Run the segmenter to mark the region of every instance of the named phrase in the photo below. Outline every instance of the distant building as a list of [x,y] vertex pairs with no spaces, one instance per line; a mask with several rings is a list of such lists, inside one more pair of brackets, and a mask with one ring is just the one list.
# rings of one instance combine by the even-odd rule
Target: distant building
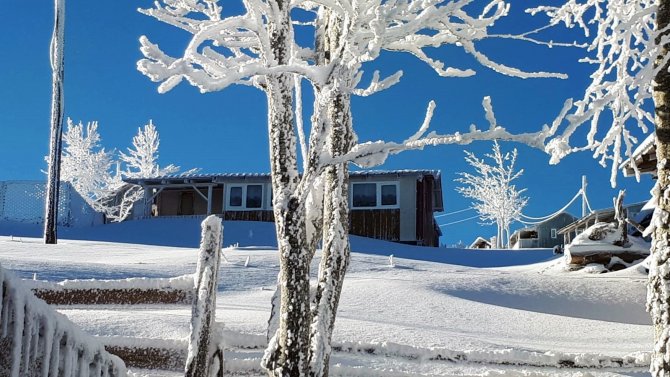
[[[410,244],[429,246],[439,246],[440,231],[433,213],[443,211],[441,176],[440,171],[422,170],[396,170],[392,171],[358,171],[350,173],[350,234]],[[260,221],[273,222],[271,182],[269,174],[257,174],[229,173],[225,174],[182,174],[154,177],[125,179],[125,182],[142,186],[145,191],[145,199],[135,203],[132,218],[139,218],[217,214],[225,220]]]
[[556,246],[564,244],[563,237],[559,237],[559,230],[577,219],[574,216],[566,212],[562,212],[552,218],[539,223],[534,226],[520,229],[514,232],[510,238],[510,248],[514,249],[533,248],[552,248]]
[[485,239],[482,237],[477,237],[473,243],[467,248],[472,249],[491,249],[492,246],[490,241]]
[[[615,214],[614,208],[608,208],[595,211],[585,216],[570,223],[559,229],[558,233],[563,239],[563,243],[566,245],[571,243],[575,236],[581,233],[589,227],[598,222],[613,222]],[[641,211],[646,202],[640,202],[624,206],[627,212],[627,217],[631,218],[635,218],[637,214]]]

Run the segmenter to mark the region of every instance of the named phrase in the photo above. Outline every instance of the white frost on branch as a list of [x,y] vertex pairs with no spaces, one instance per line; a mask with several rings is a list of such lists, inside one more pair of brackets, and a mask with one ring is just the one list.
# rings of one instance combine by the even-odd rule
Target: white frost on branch
[[[590,84],[585,91],[582,99],[574,103],[574,107],[566,119],[567,125],[564,131],[548,144],[547,150],[552,156],[552,163],[556,163],[566,155],[574,151],[590,150],[604,167],[611,160],[611,183],[614,187],[619,166],[625,157],[630,158],[638,139],[634,135],[634,124],[643,133],[647,133],[654,123],[651,99],[654,78],[660,68],[653,68],[659,56],[657,37],[663,46],[670,41],[667,34],[660,37],[662,31],[655,30],[656,0],[570,0],[559,6],[542,6],[527,10],[532,14],[547,14],[551,25],[563,24],[569,28],[578,27],[583,31],[586,42],[585,55],[580,61],[594,66]],[[571,147],[570,138],[580,126],[589,124],[586,144],[579,148]],[[599,130],[599,122],[604,112],[611,112],[611,124],[604,130]],[[664,67],[669,57],[665,56],[658,67]]]

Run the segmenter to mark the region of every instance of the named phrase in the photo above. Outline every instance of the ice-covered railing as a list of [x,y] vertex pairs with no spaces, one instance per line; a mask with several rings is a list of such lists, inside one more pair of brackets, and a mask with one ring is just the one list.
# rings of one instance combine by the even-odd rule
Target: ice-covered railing
[[186,351],[184,342],[176,342],[163,339],[107,338],[98,338],[109,352],[119,356],[131,367],[154,369],[185,370],[187,377],[199,377],[222,376],[223,370],[223,351],[221,329],[215,322],[215,312],[222,239],[222,228],[221,219],[213,215],[206,218],[202,223],[202,238],[195,274],[169,278],[135,278],[116,280],[68,280],[58,283],[39,281],[25,281],[26,290],[30,289],[40,298],[53,305],[133,305],[162,304],[191,305],[192,310],[191,323],[191,332]]
[[56,312],[43,301],[38,299],[22,281],[0,266],[0,375],[13,377],[36,376],[46,377],[53,376],[71,377],[78,376],[94,376],[111,377],[127,375],[125,364],[121,359],[107,352],[102,344],[94,338],[86,334],[64,316]]

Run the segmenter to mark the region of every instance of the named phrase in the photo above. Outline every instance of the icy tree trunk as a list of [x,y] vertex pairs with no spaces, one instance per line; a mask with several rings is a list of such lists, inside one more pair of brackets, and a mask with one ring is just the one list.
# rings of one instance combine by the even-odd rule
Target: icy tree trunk
[[222,226],[221,221],[216,215],[211,215],[202,222],[202,235],[198,261],[195,278],[195,286],[197,294],[192,307],[191,329],[185,373],[185,377],[223,377],[223,350],[218,343],[213,341],[213,335],[215,320],[216,297],[218,284],[218,274],[220,263],[220,256],[222,237]]
[[619,230],[621,235],[619,240],[615,241],[614,245],[618,246],[625,247],[629,244],[628,239],[627,228],[626,215],[626,211],[623,205],[624,198],[625,194],[625,190],[620,190],[619,194],[614,200],[615,218],[617,227]]
[[50,54],[52,73],[52,106],[51,110],[49,154],[48,174],[45,201],[45,213],[44,240],[46,244],[57,244],[57,228],[60,172],[61,162],[62,136],[63,108],[63,54],[64,32],[65,0],[55,0],[55,18],[50,50]]
[[[328,167],[324,173],[323,241],[322,254],[317,285],[312,305],[312,325],[310,337],[311,348],[310,357],[310,376],[328,376],[332,336],[336,315],[345,275],[350,260],[348,191],[349,179],[348,164],[344,163]],[[317,88],[321,96],[325,96],[328,104],[326,116],[330,126],[327,142],[327,148],[330,155],[336,157],[347,153],[355,141],[355,136],[353,131],[350,105],[351,101],[350,94],[344,92],[340,89],[349,87],[352,74],[347,68],[338,65],[334,69],[328,84],[323,88]],[[321,16],[322,28],[318,37],[317,53],[321,64],[331,63],[332,58],[341,50],[344,21],[326,9]]]
[[[653,194],[658,201],[654,216],[654,222],[655,228],[653,232],[647,301],[647,309],[650,313],[655,330],[654,345],[650,369],[652,376],[670,376],[670,306],[670,226],[669,222],[670,214],[670,75],[666,66],[656,75],[653,96],[655,107],[656,144],[658,179]],[[661,0],[658,4],[656,19],[656,30],[662,30],[667,27],[670,22],[670,5],[669,1]],[[668,52],[667,46],[659,46],[661,51],[655,65],[661,64],[662,59]],[[659,36],[657,43],[661,40]]]
[[[266,90],[268,101],[268,120],[272,184],[274,196],[273,204],[280,262],[279,284],[282,288],[280,292],[280,308],[279,329],[271,340],[262,362],[263,366],[270,376],[306,376],[308,371],[309,327],[311,320],[309,306],[309,268],[311,256],[306,247],[306,228],[304,205],[296,194],[298,180],[296,138],[293,122],[293,79],[290,74],[266,75]],[[275,9],[276,17],[270,20],[268,27],[271,38],[272,59],[279,65],[288,64],[292,35],[289,17],[289,2],[280,0],[269,4]]]

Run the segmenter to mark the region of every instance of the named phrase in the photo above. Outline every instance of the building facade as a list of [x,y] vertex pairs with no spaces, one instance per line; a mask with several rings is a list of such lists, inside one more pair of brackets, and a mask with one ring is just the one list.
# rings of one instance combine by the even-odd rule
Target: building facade
[[[350,234],[416,245],[439,246],[440,231],[433,213],[443,211],[441,179],[440,171],[416,170],[397,170],[393,171],[359,171],[350,173],[349,197],[350,207]],[[158,177],[126,179],[127,183],[143,186],[145,193],[144,201],[137,202],[133,210],[133,218],[176,216],[187,216],[216,214],[229,221],[273,221],[271,184],[269,174],[230,174],[195,174]]]
[[561,213],[532,227],[524,228],[515,231],[510,238],[510,248],[514,249],[533,248],[551,248],[564,244],[564,238],[559,234],[559,230],[577,219],[566,211]]

